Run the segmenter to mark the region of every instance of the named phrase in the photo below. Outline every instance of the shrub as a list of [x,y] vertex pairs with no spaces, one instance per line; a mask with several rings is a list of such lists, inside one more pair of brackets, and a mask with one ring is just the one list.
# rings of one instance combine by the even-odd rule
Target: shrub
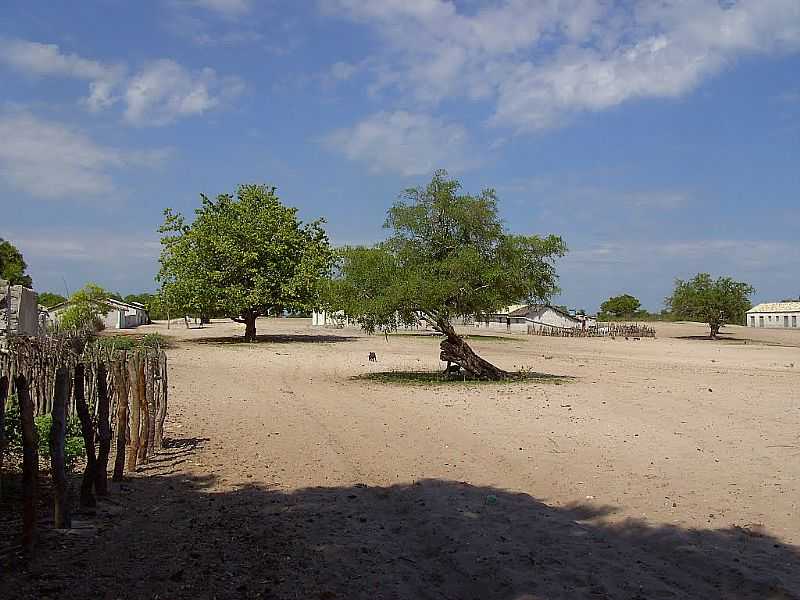
[[[68,469],[72,469],[75,465],[77,460],[85,456],[85,447],[79,423],[75,418],[68,422],[65,443],[65,462]],[[19,452],[22,448],[22,434],[19,407],[16,402],[12,402],[6,409],[5,436],[8,449],[13,452]],[[44,459],[50,459],[49,437],[52,421],[52,416],[48,414],[36,417],[34,421],[37,439],[37,445],[39,456]]]

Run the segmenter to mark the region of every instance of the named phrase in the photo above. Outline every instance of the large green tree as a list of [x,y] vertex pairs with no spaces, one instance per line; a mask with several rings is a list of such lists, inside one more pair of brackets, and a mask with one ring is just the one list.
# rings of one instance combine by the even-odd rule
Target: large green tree
[[638,311],[641,305],[640,300],[629,294],[624,294],[618,296],[612,297],[601,304],[601,312],[618,318],[625,317],[631,317]]
[[427,186],[406,190],[389,210],[385,225],[392,233],[387,240],[372,247],[350,247],[344,249],[327,298],[328,309],[341,311],[368,332],[393,329],[403,323],[412,324],[422,318],[443,336],[440,346],[440,360],[459,365],[470,374],[483,379],[500,379],[508,374],[477,355],[452,325],[458,317],[478,317],[518,302],[544,301],[558,291],[554,260],[566,252],[565,243],[558,236],[512,235],[506,231],[498,213],[496,193],[488,188],[477,195],[462,194],[460,183],[439,170]]
[[729,277],[720,277],[715,280],[707,273],[701,273],[687,281],[677,279],[673,293],[664,302],[677,318],[707,323],[710,328],[710,337],[715,340],[720,329],[725,323],[743,323],[747,311],[752,306],[749,297],[755,290],[750,284],[736,281]]
[[241,185],[234,196],[225,193],[212,200],[203,194],[193,222],[189,222],[180,214],[167,209],[161,230],[162,236],[161,270],[157,278],[162,287],[161,297],[174,311],[204,315],[225,315],[245,325],[245,341],[255,341],[257,317],[282,310],[309,310],[317,305],[321,281],[329,275],[334,257],[320,219],[306,224],[297,217],[297,209],[282,205],[273,187],[261,185]]
[[13,285],[22,285],[28,287],[32,287],[32,280],[30,276],[26,274],[27,266],[20,251],[10,242],[0,238],[0,279],[8,281]]

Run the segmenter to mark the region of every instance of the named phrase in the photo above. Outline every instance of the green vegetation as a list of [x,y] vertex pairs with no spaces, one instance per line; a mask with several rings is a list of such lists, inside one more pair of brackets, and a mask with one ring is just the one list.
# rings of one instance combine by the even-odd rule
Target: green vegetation
[[235,197],[225,194],[213,200],[204,195],[191,224],[182,215],[166,209],[164,222],[159,231],[163,234],[158,280],[162,287],[162,297],[175,314],[225,315],[246,325],[245,341],[256,341],[256,317],[271,314],[281,314],[285,307],[291,311],[309,311],[317,305],[322,280],[329,275],[334,258],[321,219],[305,224],[297,218],[297,209],[282,205],[273,188],[262,185],[241,185]]
[[570,377],[539,373],[525,370],[513,373],[508,373],[500,380],[491,380],[477,377],[464,372],[456,374],[447,374],[440,371],[390,371],[369,373],[353,376],[353,380],[370,381],[389,384],[408,385],[464,385],[508,383],[552,383],[557,385],[570,381]]
[[65,297],[55,293],[47,292],[42,292],[38,294],[38,303],[46,308],[50,308],[67,300]]
[[440,345],[440,360],[455,363],[479,379],[501,379],[507,376],[505,372],[478,356],[451,325],[459,317],[487,314],[514,303],[545,301],[558,291],[554,261],[567,251],[564,242],[557,236],[514,235],[506,232],[498,212],[496,192],[488,188],[476,196],[460,193],[461,184],[439,170],[427,186],[407,190],[388,212],[385,227],[392,232],[389,239],[372,247],[349,247],[342,250],[337,272],[331,283],[326,300],[327,308],[333,311],[341,310],[367,332],[394,330],[400,324],[416,324],[421,317],[444,337]]
[[[85,447],[78,419],[73,419],[68,422],[65,443],[65,460],[67,468],[72,469],[80,458],[85,457]],[[8,451],[17,453],[22,451],[22,434],[20,423],[19,406],[13,397],[6,410],[5,427],[5,437]],[[49,437],[52,421],[51,415],[47,414],[35,418],[35,423],[38,451],[40,458],[50,459]]]
[[678,319],[693,320],[708,323],[710,328],[710,337],[715,340],[721,327],[727,323],[743,323],[746,311],[751,307],[749,296],[756,290],[747,283],[734,281],[731,277],[720,277],[715,280],[707,273],[700,273],[687,282],[677,278],[674,293],[664,301]]
[[30,276],[26,274],[27,266],[20,251],[10,242],[0,238],[0,279],[8,281],[13,285],[22,285],[28,287],[32,287],[32,280]]
[[612,297],[601,304],[600,311],[601,318],[607,316],[614,318],[631,318],[640,313],[646,311],[640,311],[641,303],[639,299],[629,294],[625,294]]
[[102,317],[109,311],[107,300],[110,296],[108,292],[96,284],[89,283],[69,297],[69,306],[59,315],[59,327],[64,330],[81,329],[91,329],[98,332],[103,329]]
[[139,348],[168,348],[170,344],[168,338],[158,333],[149,333],[142,335],[104,335],[96,339],[96,343],[102,347],[110,349],[125,350],[131,350]]

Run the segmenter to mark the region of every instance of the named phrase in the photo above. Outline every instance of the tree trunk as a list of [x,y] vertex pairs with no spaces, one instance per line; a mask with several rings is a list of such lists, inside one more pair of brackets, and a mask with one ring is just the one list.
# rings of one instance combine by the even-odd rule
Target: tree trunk
[[93,491],[97,461],[95,451],[94,429],[85,394],[85,365],[77,364],[74,371],[73,393],[75,400],[76,410],[80,423],[82,435],[84,442],[86,457],[86,464],[80,488],[80,507],[94,507],[96,503]]
[[112,434],[110,420],[110,399],[108,394],[107,377],[107,371],[105,365],[101,363],[97,368],[96,377],[97,399],[98,404],[97,408],[98,450],[97,461],[94,474],[94,485],[95,493],[99,496],[108,496],[108,475],[107,471],[111,445]]
[[23,453],[23,529],[22,540],[24,548],[28,553],[32,552],[35,540],[38,475],[38,447],[34,419],[34,409],[30,394],[29,384],[25,376],[16,376],[15,384],[19,406],[22,433]]
[[54,486],[54,525],[56,529],[67,529],[71,527],[70,504],[70,489],[67,477],[65,459],[66,418],[67,406],[69,399],[69,375],[66,368],[62,367],[57,370],[56,375],[49,443],[51,459],[51,473]]
[[247,312],[243,317],[246,326],[245,333],[245,338],[244,338],[246,342],[256,342],[256,319],[257,315],[253,312]]
[[455,363],[467,372],[479,379],[488,380],[500,380],[507,376],[507,372],[495,366],[477,355],[461,336],[457,334],[449,322],[439,321],[436,326],[446,337],[440,344],[440,360],[444,362]]
[[720,325],[715,323],[711,323],[710,326],[710,339],[715,340],[716,340],[721,326]]

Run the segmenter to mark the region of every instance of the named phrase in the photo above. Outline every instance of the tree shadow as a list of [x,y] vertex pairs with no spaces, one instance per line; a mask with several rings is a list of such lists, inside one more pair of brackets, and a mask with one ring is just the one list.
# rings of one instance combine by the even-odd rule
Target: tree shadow
[[266,344],[277,344],[308,343],[315,344],[338,343],[356,341],[358,337],[320,334],[263,334],[258,335],[255,342],[246,342],[242,336],[213,337],[190,340],[185,340],[190,343],[218,345],[241,345],[265,343]]
[[0,598],[158,598],[449,599],[683,599],[780,600],[800,597],[800,551],[761,531],[738,528],[691,530],[631,520],[613,524],[603,520],[616,509],[599,505],[550,506],[524,493],[454,481],[430,480],[387,486],[318,487],[291,491],[244,483],[223,492],[214,476],[156,475],[131,479],[117,497],[123,506],[112,514],[102,515],[90,534],[43,532],[37,558],[26,566],[17,564],[0,579]]
[[573,381],[576,377],[528,371],[510,372],[506,378],[499,380],[482,380],[463,371],[453,374],[447,374],[442,371],[408,370],[393,370],[389,371],[369,372],[352,376],[351,379],[357,381],[368,381],[389,384],[406,385],[503,385],[525,383],[549,383],[557,385]]

